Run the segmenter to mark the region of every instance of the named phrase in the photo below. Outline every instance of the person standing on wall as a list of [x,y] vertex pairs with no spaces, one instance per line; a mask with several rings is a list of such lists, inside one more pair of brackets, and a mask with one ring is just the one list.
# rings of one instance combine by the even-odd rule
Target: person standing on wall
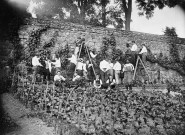
[[142,44],[142,48],[140,52],[138,53],[141,55],[143,63],[145,64],[146,63],[147,49],[145,44]]
[[108,61],[105,59],[101,61],[99,66],[100,68],[100,72],[102,83],[102,84],[106,84],[106,82],[108,79],[108,70],[110,69],[109,65],[110,66]]
[[138,51],[138,47],[135,42],[136,41],[132,41],[132,44],[131,51],[134,58],[134,65],[135,65],[137,58]]
[[134,68],[133,63],[132,65],[128,59],[126,62],[126,63],[123,68],[124,76],[124,83],[126,87],[127,90],[132,90],[132,84],[133,74]]

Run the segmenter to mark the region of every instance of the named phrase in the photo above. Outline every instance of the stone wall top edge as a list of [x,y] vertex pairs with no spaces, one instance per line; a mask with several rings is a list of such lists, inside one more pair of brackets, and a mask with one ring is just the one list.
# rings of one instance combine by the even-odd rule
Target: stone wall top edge
[[[57,29],[69,30],[69,28],[74,27],[79,28],[81,30],[88,30],[90,34],[91,33],[96,33],[93,31],[91,31],[92,29],[100,31],[102,31],[102,33],[106,33],[107,35],[112,34],[112,33],[117,35],[118,36],[130,35],[130,37],[136,38],[140,38],[140,40],[156,41],[156,40],[161,42],[165,42],[171,40],[171,38],[167,37],[168,36],[153,34],[140,32],[134,31],[118,30],[119,29],[106,28],[98,26],[84,25],[75,23],[67,22],[60,20],[44,20],[40,19],[26,18],[25,21],[24,25],[32,25],[41,26],[48,25],[52,28]],[[185,45],[185,38],[174,38],[175,42],[178,44]],[[98,33],[100,33],[99,31]]]

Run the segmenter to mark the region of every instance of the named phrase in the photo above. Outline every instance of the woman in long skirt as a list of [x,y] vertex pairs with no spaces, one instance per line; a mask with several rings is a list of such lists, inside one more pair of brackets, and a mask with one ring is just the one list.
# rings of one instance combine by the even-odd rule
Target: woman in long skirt
[[132,65],[128,59],[126,62],[126,63],[123,68],[124,76],[124,83],[126,87],[127,90],[132,90],[132,86],[133,74],[134,68],[133,63]]

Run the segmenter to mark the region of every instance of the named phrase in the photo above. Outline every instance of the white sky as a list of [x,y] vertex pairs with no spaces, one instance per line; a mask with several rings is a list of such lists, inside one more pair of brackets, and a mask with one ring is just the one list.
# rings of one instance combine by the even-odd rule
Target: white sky
[[[154,12],[154,16],[148,20],[145,16],[140,16],[138,15],[138,11],[135,2],[135,0],[133,0],[132,17],[131,27],[131,31],[135,31],[148,33],[155,34],[163,35],[164,34],[163,31],[165,30],[166,26],[170,27],[174,27],[176,28],[176,32],[179,37],[185,38],[185,12],[182,11],[179,7],[171,8],[166,7],[161,10],[160,11],[157,7]],[[10,2],[16,2],[18,5],[23,6],[27,4],[30,0],[6,0]],[[110,6],[114,4],[113,0],[111,0]],[[111,27],[113,26],[108,26]]]
[[140,16],[139,17],[138,12],[135,2],[133,1],[132,19],[131,26],[131,31],[136,31],[148,33],[155,34],[163,35],[164,34],[163,31],[165,30],[166,26],[170,27],[174,27],[176,28],[176,32],[179,38],[180,37],[185,38],[185,13],[179,7],[171,8],[166,7],[161,10],[160,11],[157,7],[154,12],[154,16],[148,20],[145,16]]

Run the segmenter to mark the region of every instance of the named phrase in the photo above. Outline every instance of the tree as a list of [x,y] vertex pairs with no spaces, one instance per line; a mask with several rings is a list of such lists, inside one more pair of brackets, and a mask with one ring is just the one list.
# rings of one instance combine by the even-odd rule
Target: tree
[[128,2],[125,0],[121,0],[122,4],[122,6],[121,6],[125,14],[125,30],[130,31],[130,25],[131,19],[132,5],[132,0],[128,0]]
[[106,22],[107,24],[106,20],[106,16],[108,12],[106,12],[106,8],[107,4],[111,1],[107,0],[100,0],[100,4],[102,8],[102,26],[105,27],[106,27]]
[[35,8],[35,12],[39,19],[40,18],[51,18],[55,16],[56,15],[58,15],[60,19],[64,19],[65,13],[64,9],[66,9],[68,11],[72,9],[73,7],[72,8],[73,4],[73,0],[43,0],[45,1],[39,0],[34,0],[33,2],[37,4],[38,6],[41,3],[43,3],[42,6],[39,6]]
[[[183,0],[177,0],[179,1],[173,0],[135,0],[136,3],[139,10],[138,14],[142,16],[143,15],[145,15],[148,19],[152,17],[154,13],[155,8],[163,9],[166,6],[171,7],[169,8],[174,7],[177,5],[185,5],[182,3],[185,3]],[[130,30],[131,15],[132,9],[132,0],[116,0],[117,3],[120,2],[123,13],[124,11],[125,17],[125,23],[124,21],[125,26],[125,30]]]
[[177,63],[181,62],[180,61],[180,56],[179,55],[178,46],[173,42],[173,38],[176,38],[177,37],[176,30],[173,26],[172,28],[166,27],[166,29],[164,31],[164,35],[170,37],[172,37],[172,41],[171,39],[169,43],[170,47],[170,54],[172,58],[173,61]]
[[93,13],[95,11],[93,7],[93,4],[97,3],[96,2],[96,0],[73,0],[73,4],[75,1],[77,4],[77,6],[80,10],[80,14],[79,12],[80,17],[80,21],[83,25],[85,23],[85,19],[86,15],[87,13],[87,15]]
[[177,37],[176,29],[174,27],[170,28],[171,27],[166,27],[164,31],[164,35],[167,36],[173,37]]

